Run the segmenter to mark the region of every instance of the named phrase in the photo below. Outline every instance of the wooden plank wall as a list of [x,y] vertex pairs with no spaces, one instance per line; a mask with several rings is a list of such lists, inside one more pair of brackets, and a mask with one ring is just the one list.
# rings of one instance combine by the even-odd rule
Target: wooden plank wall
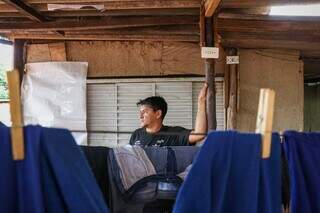
[[66,61],[66,56],[65,43],[63,42],[58,42],[58,43],[38,44],[31,44],[27,45],[27,63],[38,62],[57,61]]
[[[114,77],[137,76],[154,76],[177,75],[204,75],[203,68],[203,60],[201,59],[200,48],[197,43],[187,42],[170,42],[160,41],[156,42],[124,41],[67,41],[66,43],[67,61],[89,61],[89,77]],[[224,73],[224,67],[225,61],[223,54],[219,61],[221,64],[217,66],[217,73],[221,75]]]
[[276,93],[273,130],[282,131],[288,129],[303,130],[303,107],[304,99],[303,62],[299,58],[299,53],[296,51],[260,50],[250,50],[240,49],[240,63],[239,67],[240,77],[240,108],[237,117],[237,129],[244,131],[253,131],[255,128],[260,88],[269,88],[274,89]]

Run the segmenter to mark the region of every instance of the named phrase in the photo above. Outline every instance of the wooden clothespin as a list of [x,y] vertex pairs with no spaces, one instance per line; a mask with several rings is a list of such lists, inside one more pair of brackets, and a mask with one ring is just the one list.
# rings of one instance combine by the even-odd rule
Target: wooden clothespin
[[271,147],[272,131],[273,119],[274,108],[275,96],[275,91],[270,89],[261,89],[260,92],[258,111],[256,127],[256,133],[260,133],[262,136],[262,158],[268,158],[270,157]]
[[11,139],[12,149],[13,159],[16,160],[23,160],[25,155],[24,152],[24,147],[23,126],[22,115],[21,104],[20,87],[20,83],[19,72],[16,70],[12,71],[7,72],[8,85],[9,89],[10,107],[10,111],[12,124],[11,131]]

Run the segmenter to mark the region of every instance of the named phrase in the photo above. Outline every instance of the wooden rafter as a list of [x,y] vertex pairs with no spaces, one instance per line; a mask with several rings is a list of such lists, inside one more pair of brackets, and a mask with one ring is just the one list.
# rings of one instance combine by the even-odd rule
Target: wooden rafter
[[309,33],[320,33],[320,21],[289,21],[281,20],[283,21],[265,20],[249,20],[233,19],[229,19],[219,18],[218,23],[218,28],[219,32],[247,32],[245,33],[252,32],[254,33],[259,32],[289,32],[296,33],[300,32]]
[[[150,0],[118,1],[111,1],[105,0],[104,2],[98,3],[94,1],[95,3],[93,4],[103,4],[105,9],[108,10],[118,10],[141,9],[153,9],[176,8],[199,8],[200,4],[199,5],[199,0],[168,0],[162,1],[164,0],[158,1],[160,0],[154,1]],[[33,7],[39,11],[43,12],[48,10],[47,4],[48,2],[41,1],[36,3],[31,1],[28,1],[32,6]],[[7,6],[3,4],[0,4],[0,11],[7,12],[15,12],[14,8]],[[70,5],[70,1],[66,0],[67,1],[60,1],[60,4],[69,3]],[[84,4],[89,3],[90,5],[90,1],[86,1],[88,2],[81,2]],[[48,3],[57,3],[58,1],[54,2],[52,1]],[[92,9],[83,9],[86,10],[94,10]],[[74,4],[78,4],[75,1]],[[15,0],[18,1],[20,0]]]
[[205,5],[205,17],[209,17],[213,15],[218,7],[221,1],[222,0],[206,0]]
[[118,35],[114,34],[85,34],[87,35],[79,34],[72,34],[66,33],[64,37],[59,36],[52,34],[17,34],[9,35],[9,37],[11,37],[15,39],[25,39],[58,40],[85,40],[89,41],[96,40],[104,41],[106,40],[110,41],[114,40],[133,41],[172,41],[199,42],[199,36],[197,35],[182,35],[184,34],[178,35],[173,34],[169,35],[156,35],[136,34],[138,35],[130,34],[122,34]]
[[31,7],[23,2],[24,1],[18,0],[2,0],[6,3],[11,6],[15,8],[19,11],[33,20],[35,20],[39,22],[45,22],[50,20],[48,18],[44,16],[36,10]]
[[320,42],[301,41],[297,42],[298,41],[282,40],[277,40],[269,38],[269,39],[250,38],[228,37],[223,37],[222,41],[222,45],[225,47],[249,48],[259,49],[259,48],[263,49],[265,48],[286,49],[299,50],[306,51],[319,51]]
[[111,17],[106,19],[98,20],[67,21],[46,22],[42,23],[24,23],[0,24],[0,32],[17,31],[26,31],[24,32],[32,31],[36,31],[69,30],[84,30],[107,29],[115,29],[131,27],[146,27],[150,26],[173,25],[178,25],[198,24],[198,17],[189,16],[185,16],[173,17],[168,16],[164,17],[133,17],[129,19],[126,17]]
[[[50,20],[45,16],[43,15],[33,8],[22,1],[20,0],[3,0],[5,3],[15,8],[23,14],[30,18],[31,19],[41,23],[47,22]],[[63,35],[65,34],[61,31],[53,31],[57,34],[59,35]]]
[[224,0],[222,4],[222,7],[225,8],[246,8],[261,7],[270,6],[296,4],[318,3],[319,3],[319,0]]
[[297,21],[297,22],[301,21],[320,22],[320,17],[314,16],[273,16],[261,14],[245,14],[241,13],[225,12],[220,12],[219,10],[219,13],[218,18],[223,19],[242,20],[246,20],[259,21],[257,20],[264,21],[286,21],[290,22]]

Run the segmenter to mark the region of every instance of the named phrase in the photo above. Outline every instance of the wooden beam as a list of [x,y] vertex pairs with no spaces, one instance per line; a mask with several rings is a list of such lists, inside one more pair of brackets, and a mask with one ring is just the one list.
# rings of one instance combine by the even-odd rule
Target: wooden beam
[[65,35],[199,35],[199,29],[197,25],[171,25],[169,26],[162,26],[140,27],[127,28],[119,29],[112,29],[100,30],[80,31],[65,31]]
[[[22,13],[31,19],[36,21],[39,22],[46,22],[50,20],[45,16],[40,13],[36,10],[22,1],[20,0],[4,0],[2,1],[10,5],[15,8]],[[53,32],[59,35],[64,35],[64,33],[60,31],[55,31]]]
[[[197,16],[199,13],[199,8],[166,8],[160,9],[157,8],[153,9],[141,9],[119,10],[114,10],[96,11],[94,10],[90,11],[86,10],[80,11],[43,11],[42,14],[49,17],[53,18],[70,17],[93,17],[116,16],[174,16],[187,16],[192,15]],[[22,14],[17,12],[4,12],[0,11],[0,17],[6,17],[17,18],[26,17]]]
[[56,40],[84,40],[88,41],[93,40],[113,40],[136,41],[174,41],[195,42],[199,42],[199,36],[195,35],[174,35],[176,34],[168,35],[132,35],[134,34],[121,35],[109,34],[111,35],[101,34],[92,35],[88,34],[85,35],[81,34],[74,35],[70,34],[67,34],[63,37],[57,35],[51,34],[40,34],[36,33],[38,34],[15,34],[9,35],[10,38],[19,39],[23,39]]
[[[110,1],[106,0],[100,3],[99,3],[95,1],[95,4],[103,4],[105,9],[108,10],[118,10],[141,9],[158,9],[163,8],[161,9],[168,8],[199,8],[200,6],[200,1],[198,0],[159,0],[155,1],[147,0],[137,0],[131,1],[133,0],[125,1]],[[36,3],[33,1],[28,1],[28,2],[35,10],[43,12],[44,11],[48,11],[47,4],[50,3],[55,3],[53,2],[39,1]],[[0,11],[7,12],[15,12],[17,11],[14,7],[7,6],[4,4],[0,4]],[[59,2],[60,4],[65,3],[72,3],[69,1],[65,1],[63,2]],[[85,10],[94,10],[91,8],[87,9],[82,9]],[[84,2],[81,3],[85,4],[83,3],[88,3],[88,1]],[[80,3],[78,2],[74,2],[75,4]]]
[[179,16],[184,15],[198,15],[199,13],[199,8],[155,8],[153,9],[141,9],[119,10],[107,10],[99,12],[100,11],[49,11],[44,14],[46,14],[51,17],[79,17],[84,16],[88,17],[115,16],[170,16],[175,15]]
[[249,20],[254,21],[252,20],[259,21],[286,21],[291,22],[308,21],[313,22],[311,21],[318,22],[320,21],[320,17],[314,16],[273,16],[261,14],[247,14],[243,13],[225,12],[219,12],[218,18],[221,19],[243,20]]
[[[238,65],[236,64],[229,64],[228,67],[227,71],[229,75],[229,83],[228,93],[229,91],[228,98],[227,118],[227,129],[236,129],[237,125],[237,118],[236,120],[237,112],[237,106],[238,86],[237,80],[238,72]],[[228,56],[235,56],[237,55],[237,51],[235,48],[231,48],[228,53]]]
[[222,0],[206,0],[205,7],[205,17],[209,17],[213,15],[218,7],[221,1]]
[[141,27],[154,26],[169,25],[198,24],[198,17],[189,16],[185,16],[173,17],[168,16],[166,17],[133,17],[129,18],[125,17],[110,17],[105,19],[97,20],[91,20],[69,21],[60,21],[40,23],[32,23],[28,24],[26,23],[22,24],[18,23],[14,24],[0,24],[0,32],[13,31],[22,31],[26,32],[31,31],[44,31],[61,30],[65,31],[70,30],[83,30],[106,29],[114,29],[132,27]]
[[50,20],[41,14],[36,10],[25,3],[23,1],[19,0],[3,0],[3,2],[4,2],[15,8],[19,11],[33,20],[35,20],[39,22],[45,22]]
[[320,21],[291,21],[259,20],[248,20],[234,19],[230,19],[218,18],[218,28],[219,32],[276,32],[293,32],[298,33],[296,32],[315,33],[320,33]]
[[[200,0],[172,0],[160,1],[140,0],[136,0],[118,1],[98,0],[94,0],[95,5],[96,4],[104,3],[106,8],[111,9],[117,7],[123,7],[121,8],[127,7],[131,5],[131,7],[145,7],[154,5],[153,7],[157,6],[158,7],[166,5],[168,6],[173,5],[173,7],[200,7]],[[313,3],[319,3],[319,0],[222,0],[222,7],[227,8],[246,8],[267,6],[276,5],[300,4]],[[90,2],[87,0],[67,0],[69,1],[63,0],[28,0],[28,3],[38,5],[44,5],[48,3],[64,3],[68,2],[69,4],[73,3],[77,4],[86,3]]]
[[[244,8],[224,8],[220,7],[219,12],[219,16],[221,13],[226,14],[244,14],[261,15],[268,15],[270,12],[270,7],[262,7]],[[223,4],[222,2],[221,4]]]
[[288,49],[292,50],[309,51],[319,51],[320,43],[320,42],[301,41],[297,42],[298,41],[282,40],[283,41],[272,39],[252,39],[246,38],[248,39],[242,39],[238,37],[234,38],[223,38],[222,41],[222,45],[225,47],[249,48],[260,49],[258,48],[265,49]]
[[309,51],[301,51],[301,58],[304,59],[318,60],[316,61],[320,60],[320,50],[318,49],[319,50]]
[[222,5],[223,8],[246,8],[259,7],[274,6],[299,4],[315,3],[319,3],[319,1],[317,0],[273,0],[223,0]]
[[[215,71],[214,66],[215,64],[214,59],[205,59],[205,69],[206,81],[208,85],[207,96],[207,112],[208,130],[215,130],[217,126],[216,115],[216,105],[215,76]],[[214,45],[214,37],[213,28],[214,30],[213,22],[213,18],[212,16],[210,17],[205,19],[205,33],[206,31],[205,46],[208,47],[213,47]]]
[[255,33],[251,32],[245,33],[247,32],[221,32],[220,34],[225,40],[238,38],[240,40],[244,39],[248,39],[255,40],[253,39],[260,40],[275,40],[281,42],[281,41],[286,42],[290,41],[299,42],[312,42],[310,43],[316,42],[320,42],[320,34],[318,33],[314,33],[296,32],[292,31],[286,32],[266,32],[260,31]]

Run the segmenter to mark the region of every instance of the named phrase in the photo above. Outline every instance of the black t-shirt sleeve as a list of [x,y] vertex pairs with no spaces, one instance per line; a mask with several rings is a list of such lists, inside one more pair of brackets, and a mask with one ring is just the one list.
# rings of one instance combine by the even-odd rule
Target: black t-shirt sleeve
[[191,130],[184,129],[186,130],[182,131],[184,134],[183,134],[179,137],[180,143],[180,145],[185,146],[189,145],[189,136],[191,132]]
[[173,143],[172,146],[188,146],[189,144],[189,136],[191,132],[192,131],[185,128],[177,126],[178,127],[172,127],[170,131],[174,132],[179,133],[176,137],[176,138]]

